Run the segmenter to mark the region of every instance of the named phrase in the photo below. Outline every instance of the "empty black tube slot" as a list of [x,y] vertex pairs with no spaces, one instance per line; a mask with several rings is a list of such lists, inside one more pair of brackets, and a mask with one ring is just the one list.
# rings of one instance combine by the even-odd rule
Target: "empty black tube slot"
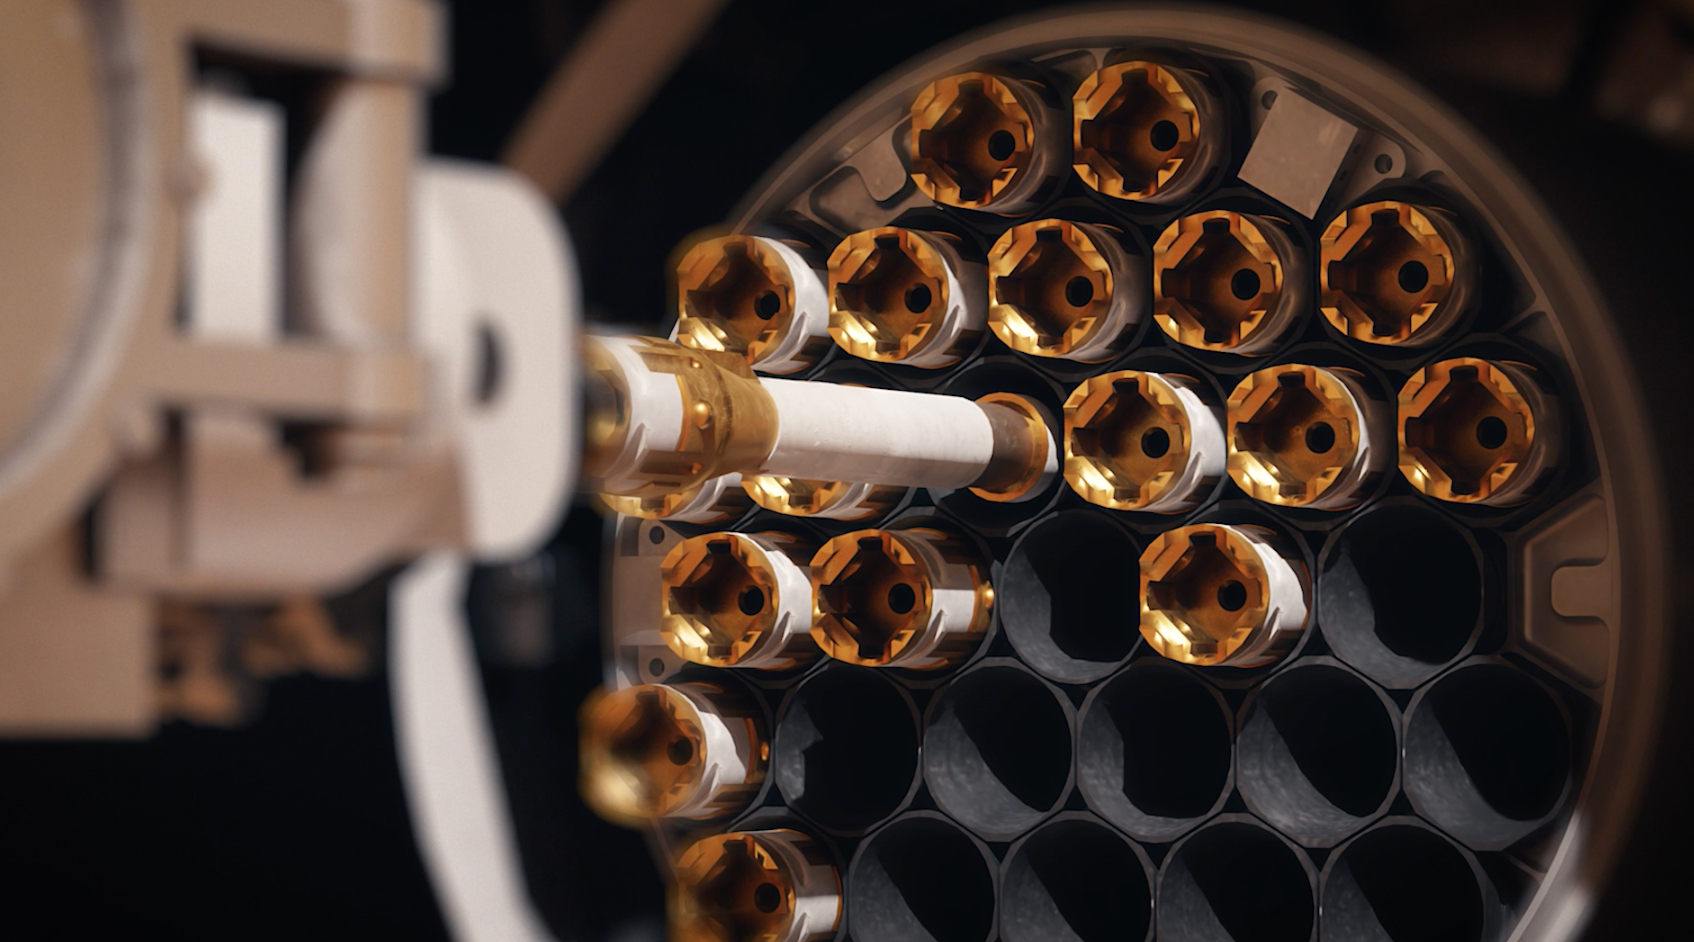
[[1247,705],[1237,742],[1237,785],[1250,809],[1301,843],[1329,847],[1385,811],[1395,791],[1399,770],[1399,734],[1395,704],[1370,683],[1325,657],[1304,662],[1272,678]]
[[1063,683],[1087,683],[1106,676],[1126,661],[1139,637],[1139,613],[1135,576],[1139,550],[1125,530],[1091,512],[1066,512],[1041,522],[1026,533],[1014,548],[996,586],[1002,626],[1023,659],[1044,676]]
[[1532,832],[1555,813],[1570,788],[1571,752],[1569,718],[1553,695],[1541,684],[1504,662],[1477,659],[1449,673],[1413,700],[1406,719],[1405,780],[1407,793],[1419,813],[1474,849],[1500,849]]
[[1229,789],[1232,771],[1232,718],[1220,693],[1187,669],[1158,658],[1142,659],[1093,692],[1084,704],[1079,722],[1078,773],[1083,795],[1096,812],[1140,840],[1169,841],[1219,809]]
[[914,812],[888,825],[861,845],[849,870],[847,885],[848,922],[855,938],[888,942],[981,942],[993,933],[996,911],[996,890],[993,877],[993,862],[986,847],[940,815],[929,812]]
[[840,833],[859,832],[898,812],[915,788],[919,747],[916,711],[908,696],[872,669],[834,664],[795,688],[777,725],[772,765],[775,781],[788,804],[827,829]]
[[1001,936],[1004,942],[1135,942],[1148,938],[1152,925],[1152,870],[1144,851],[1088,814],[1070,812],[1040,827],[1012,849],[1002,877]]
[[1326,551],[1317,588],[1318,620],[1325,638],[1336,655],[1378,682],[1395,687],[1415,686],[1466,654],[1479,630],[1483,585],[1478,550],[1466,534],[1440,514],[1416,505],[1391,505],[1364,515],[1339,532]]
[[1315,874],[1305,856],[1283,838],[1247,816],[1227,816],[1191,835],[1170,852],[1159,879],[1159,935],[1162,942],[1308,942],[1314,935]]
[[1072,718],[1066,701],[1055,689],[1009,658],[986,662],[959,677],[939,695],[931,709],[923,747],[924,775],[939,806],[980,836],[992,840],[1008,840],[1032,826],[1058,807],[1069,788],[1072,765]]
[[1327,862],[1321,884],[1321,920],[1324,939],[1366,939],[1393,942],[1482,942],[1493,937],[1500,910],[1497,900],[1475,857],[1413,818],[1395,818],[1370,829],[1341,849]]

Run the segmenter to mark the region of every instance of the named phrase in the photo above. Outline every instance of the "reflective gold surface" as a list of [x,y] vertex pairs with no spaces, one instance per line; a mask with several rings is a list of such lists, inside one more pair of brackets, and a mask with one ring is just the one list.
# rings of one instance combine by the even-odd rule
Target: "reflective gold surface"
[[684,254],[676,269],[679,312],[677,339],[683,346],[738,354],[753,363],[792,326],[795,292],[792,277],[782,259],[752,236],[732,235],[697,242]]
[[1198,109],[1172,70],[1151,62],[1133,61],[1109,65],[1086,78],[1073,95],[1074,160],[1076,172],[1087,184],[1105,195],[1126,199],[1145,199],[1172,185],[1176,178],[1193,172],[1193,163],[1203,130]]
[[1266,619],[1269,588],[1266,570],[1250,544],[1230,526],[1200,524],[1166,531],[1155,538],[1140,557],[1140,631],[1149,644],[1164,657],[1194,665],[1219,665],[1247,644]]
[[991,205],[1029,167],[1035,142],[1034,124],[1007,81],[980,71],[945,77],[929,84],[919,93],[911,108],[911,177],[922,192],[937,203],[965,208],[982,208]]
[[[684,491],[639,497],[604,494],[598,495],[601,501],[614,512],[646,519],[666,519],[693,503],[700,495],[703,489],[711,484],[709,480]],[[717,499],[706,512],[707,519],[690,519],[696,523],[721,522],[738,516],[751,507],[753,501],[741,487],[727,487],[722,490]]]
[[[834,482],[765,475],[743,477],[744,492],[759,506],[777,513],[793,516],[818,516],[828,514],[830,519],[860,520],[882,515],[892,508],[906,494],[906,487],[875,485],[863,490],[851,482]],[[839,509],[848,500],[855,500],[857,509],[843,515]]]
[[1070,221],[1047,219],[1016,225],[1003,234],[990,252],[988,263],[990,308],[988,322],[995,334],[1012,349],[1038,356],[1063,357],[1093,337],[1104,325],[1115,287],[1110,266],[1087,232]]
[[1291,507],[1309,504],[1324,495],[1349,468],[1361,446],[1364,419],[1341,380],[1329,370],[1306,365],[1290,364],[1249,373],[1228,397],[1229,474],[1252,498]]
[[[720,533],[692,537],[673,547],[661,564],[662,602],[661,633],[668,647],[688,662],[723,667],[736,665],[763,642],[774,627],[781,600],[777,576],[761,550],[732,534]],[[771,535],[770,539],[783,539],[782,535]]]
[[893,363],[912,356],[928,345],[951,300],[945,260],[924,238],[907,229],[886,227],[853,233],[840,243],[829,258],[830,334],[837,344],[856,357]]
[[1090,503],[1116,510],[1140,510],[1164,493],[1186,466],[1192,441],[1188,420],[1172,386],[1152,373],[1127,370],[1103,374],[1084,381],[1069,396],[1064,407],[1064,475],[1071,488]]
[[700,783],[704,762],[705,739],[698,713],[686,698],[666,686],[651,685],[630,687],[606,693],[584,706],[582,791],[585,799],[601,816],[627,824],[669,814],[690,799]]
[[690,846],[678,859],[671,898],[671,939],[675,942],[774,942],[784,938],[794,912],[795,890],[786,866],[752,835],[735,832],[708,837]]
[[1276,309],[1282,293],[1284,264],[1256,222],[1236,212],[1220,210],[1185,216],[1170,224],[1154,244],[1153,281],[1154,318],[1168,335],[1185,345],[1210,350],[1228,350],[1238,347],[1263,328]]
[[1051,450],[1057,447],[1056,437],[1051,434],[1044,411],[1026,397],[997,391],[975,400],[984,407],[992,426],[1016,430],[1014,434],[996,435],[997,449],[982,477],[969,491],[979,497],[994,502],[1014,502],[1025,498],[1042,485]]
[[1334,328],[1357,340],[1383,344],[1404,344],[1441,325],[1437,316],[1451,295],[1457,271],[1455,250],[1442,235],[1425,210],[1401,201],[1380,201],[1349,208],[1328,225],[1321,239],[1321,309]]
[[924,539],[947,546],[947,535],[931,530],[892,531],[862,530],[842,535],[825,543],[812,560],[814,595],[813,639],[826,654],[838,660],[868,666],[883,666],[899,660],[908,647],[917,647],[933,631],[952,631],[960,642],[941,653],[945,657],[963,657],[986,628],[993,595],[980,564],[947,547],[945,551],[956,558],[940,563],[969,571],[964,585],[950,587],[949,591],[968,590],[972,595],[969,618],[954,625],[936,624],[932,618],[937,589],[937,577],[914,544]]
[[1438,499],[1465,503],[1484,502],[1517,483],[1521,475],[1532,473],[1526,465],[1536,444],[1538,432],[1535,414],[1522,391],[1501,365],[1464,356],[1431,364],[1413,375],[1399,393],[1400,469],[1416,489]]

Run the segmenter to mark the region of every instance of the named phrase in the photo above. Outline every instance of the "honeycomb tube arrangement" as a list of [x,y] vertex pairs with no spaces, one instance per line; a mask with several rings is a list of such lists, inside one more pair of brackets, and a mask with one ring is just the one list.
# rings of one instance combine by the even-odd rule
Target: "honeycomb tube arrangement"
[[714,667],[785,669],[815,661],[819,653],[810,636],[812,605],[809,560],[815,545],[790,534],[773,532],[758,534],[726,533],[707,534],[682,541],[665,556],[660,572],[663,592],[661,634],[669,648],[687,661]]
[[725,686],[703,682],[633,686],[601,693],[584,705],[582,716],[582,794],[590,806],[607,819],[633,825],[659,818],[715,819],[740,809],[757,793],[765,778],[769,754],[768,736],[760,716]]
[[1255,667],[1274,662],[1290,651],[1303,633],[1307,621],[1309,592],[1304,564],[1279,552],[1270,531],[1260,527],[1198,524],[1164,531],[1151,542],[1140,558],[1141,635],[1154,650],[1173,661],[1203,666]]
[[826,851],[809,836],[789,828],[734,832],[709,836],[692,844],[679,855],[669,901],[671,936],[677,942],[819,942],[834,935],[842,917],[840,878]]
[[861,666],[933,669],[955,664],[972,654],[986,632],[994,595],[978,553],[965,540],[932,527],[901,530],[859,530],[825,542],[812,561],[814,612],[812,636],[828,656]]

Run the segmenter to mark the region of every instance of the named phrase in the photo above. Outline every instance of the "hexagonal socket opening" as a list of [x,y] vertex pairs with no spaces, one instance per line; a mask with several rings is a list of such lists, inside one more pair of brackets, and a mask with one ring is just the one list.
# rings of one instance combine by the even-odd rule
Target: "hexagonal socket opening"
[[922,89],[912,107],[912,131],[911,176],[921,190],[937,203],[968,208],[981,208],[994,203],[1028,167],[1035,140],[1032,118],[1014,94],[1008,81],[979,71],[941,78]]
[[641,820],[665,815],[685,801],[699,781],[704,765],[705,742],[696,711],[683,696],[659,685],[627,687],[606,694],[589,707],[584,723],[584,796],[600,813],[615,820]]
[[1065,477],[1075,491],[1091,503],[1108,508],[1130,510],[1146,506],[1163,492],[1186,466],[1191,439],[1188,421],[1172,387],[1151,375],[1140,371],[1120,371],[1088,379],[1072,393],[1065,406]]
[[776,579],[757,549],[726,533],[688,539],[673,549],[661,565],[663,608],[662,632],[668,645],[689,661],[720,666],[734,665],[747,655],[773,627],[778,604]]
[[1154,245],[1154,286],[1155,318],[1170,337],[1192,347],[1224,350],[1240,346],[1261,329],[1277,307],[1282,291],[1284,265],[1260,228],[1252,220],[1230,211],[1212,211],[1184,217],[1171,224]]
[[949,303],[946,263],[923,238],[908,230],[891,227],[864,231],[849,236],[834,250],[829,265],[831,307],[830,332],[837,343],[853,355],[873,360],[894,361],[907,358],[922,348],[945,314]]
[[1044,356],[1064,356],[1092,337],[1103,326],[1112,303],[1114,281],[1109,263],[1086,232],[1065,220],[1043,220],[1012,227],[997,243],[989,257],[990,297],[989,325],[1005,344],[1020,352]]
[[1086,78],[1073,97],[1075,168],[1084,181],[1103,194],[1124,199],[1145,199],[1174,186],[1177,178],[1193,176],[1202,127],[1198,108],[1173,71],[1151,62],[1135,61],[1110,65]]
[[1309,504],[1329,490],[1351,464],[1359,448],[1361,422],[1340,382],[1325,371],[1307,366],[1291,365],[1257,372],[1244,379],[1229,399],[1230,472],[1239,485],[1255,499],[1286,505]]
[[1499,366],[1480,359],[1460,358],[1430,365],[1413,376],[1401,393],[1401,466],[1407,477],[1423,492],[1440,499],[1463,502],[1481,502],[1495,496],[1524,473],[1537,433],[1534,414],[1517,386]]
[[863,665],[886,665],[908,646],[926,626],[932,601],[930,579],[921,561],[895,537],[886,532],[872,531],[839,537],[824,545],[812,562],[816,604],[813,637],[830,657]]
[[686,346],[746,355],[750,362],[778,341],[793,323],[794,288],[786,265],[775,253],[750,236],[734,235],[701,241],[686,252],[677,268],[679,304],[678,342]]
[[1333,326],[1354,339],[1386,344],[1404,343],[1440,326],[1437,314],[1452,293],[1457,269],[1455,251],[1424,212],[1408,203],[1384,201],[1350,208],[1330,224],[1322,238],[1322,311]]
[[782,939],[793,915],[794,887],[785,867],[751,834],[731,833],[709,837],[689,847],[679,859],[672,895],[671,916],[672,937],[682,942],[741,942]]
[[1191,664],[1216,665],[1238,650],[1265,618],[1269,591],[1266,574],[1253,548],[1227,528],[1201,524],[1162,533],[1143,554],[1141,562],[1142,604],[1142,631],[1149,643],[1165,657]]

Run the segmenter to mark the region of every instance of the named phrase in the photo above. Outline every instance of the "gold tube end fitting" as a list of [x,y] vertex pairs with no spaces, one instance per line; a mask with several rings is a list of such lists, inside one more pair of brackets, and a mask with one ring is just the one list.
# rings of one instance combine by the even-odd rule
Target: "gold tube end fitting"
[[1439,211],[1389,199],[1349,208],[1328,225],[1321,239],[1321,308],[1327,320],[1340,332],[1359,341],[1389,345],[1423,343],[1436,338],[1451,321],[1464,297],[1462,246],[1458,245],[1457,231]]
[[977,71],[940,78],[921,90],[911,108],[911,177],[919,189],[934,202],[962,208],[983,209],[1009,198],[1009,193],[1027,188],[1023,181],[1031,172],[1040,141],[1034,118],[1016,93],[1014,81]]
[[1306,365],[1290,364],[1249,373],[1228,399],[1229,473],[1238,485],[1253,498],[1277,505],[1331,507],[1351,496],[1343,492],[1360,483],[1359,465],[1370,445],[1368,419],[1360,407],[1359,398],[1334,371]]
[[1202,125],[1199,107],[1174,71],[1152,62],[1132,61],[1106,66],[1085,79],[1073,96],[1073,147],[1076,173],[1091,187],[1105,195],[1121,199],[1142,200],[1169,193],[1201,173],[1202,134],[1211,131]]
[[790,516],[805,516],[847,521],[864,520],[885,514],[897,504],[907,491],[905,487],[822,481],[778,476],[757,475],[743,477],[743,487],[754,503],[767,510]]
[[944,342],[941,327],[956,299],[952,296],[956,282],[949,275],[947,259],[928,238],[906,228],[885,227],[852,233],[837,246],[829,260],[830,334],[838,346],[857,357],[882,362],[923,360],[937,342]]
[[[1145,640],[1162,656],[1184,663],[1202,666],[1254,666],[1275,660],[1290,649],[1304,627],[1306,615],[1305,588],[1296,568],[1273,553],[1261,553],[1265,541],[1255,538],[1254,528],[1201,523],[1160,533],[1140,556],[1140,630]],[[1279,571],[1267,567],[1267,557]]]
[[[696,683],[693,697],[676,685],[636,685],[595,695],[584,706],[581,719],[582,795],[602,818],[635,827],[660,816],[711,817],[743,804],[762,780],[769,749],[752,718],[717,702],[723,691]],[[745,740],[748,756],[712,755],[737,739]],[[706,771],[713,763],[739,770],[740,776],[712,776],[708,783]],[[712,726],[723,727],[724,737],[711,736]]]
[[[670,896],[671,938],[677,942],[814,942],[828,937],[839,924],[840,904],[839,876],[810,838],[787,829],[774,831],[734,832],[706,837],[689,846],[679,857]],[[808,877],[824,885],[806,886]],[[797,868],[816,872],[802,874]]]
[[1153,281],[1154,317],[1166,334],[1183,344],[1200,349],[1243,352],[1258,349],[1262,337],[1273,337],[1282,329],[1285,263],[1258,220],[1231,211],[1217,210],[1186,216],[1171,223],[1154,244]]
[[897,531],[863,530],[841,535],[824,544],[812,560],[814,595],[813,639],[832,658],[864,666],[942,667],[967,657],[985,632],[993,596],[981,565],[950,536],[934,530],[918,529]]
[[1398,429],[1401,471],[1422,494],[1452,502],[1509,505],[1527,499],[1549,462],[1557,435],[1556,423],[1549,422],[1552,402],[1541,395],[1526,367],[1466,357],[1430,364],[1413,375],[1400,392]]
[[1064,476],[1074,491],[1092,504],[1116,510],[1140,510],[1150,505],[1175,484],[1188,463],[1194,435],[1175,388],[1157,374],[1125,370],[1089,378],[1073,391],[1064,405]]
[[[1076,350],[1098,346],[1091,342],[1107,328],[1117,287],[1106,247],[1097,244],[1088,227],[1055,218],[1015,225],[1000,237],[991,251],[988,262],[990,308],[988,322],[991,329],[1009,347],[1023,353],[1047,357],[1070,357]],[[1088,359],[1108,359],[1115,350],[1109,344]]]
[[[808,633],[812,608],[809,600],[788,599],[783,589],[811,588],[801,569],[798,580],[785,580],[776,568],[788,560],[787,553],[810,555],[805,546],[788,534],[762,534],[756,537],[727,533],[712,533],[683,540],[667,554],[660,566],[662,601],[661,634],[669,648],[687,661],[715,667],[733,667],[756,657],[761,666],[788,667],[817,655]],[[795,623],[792,637],[777,637],[789,620]],[[785,559],[774,559],[771,554],[783,554]]]

